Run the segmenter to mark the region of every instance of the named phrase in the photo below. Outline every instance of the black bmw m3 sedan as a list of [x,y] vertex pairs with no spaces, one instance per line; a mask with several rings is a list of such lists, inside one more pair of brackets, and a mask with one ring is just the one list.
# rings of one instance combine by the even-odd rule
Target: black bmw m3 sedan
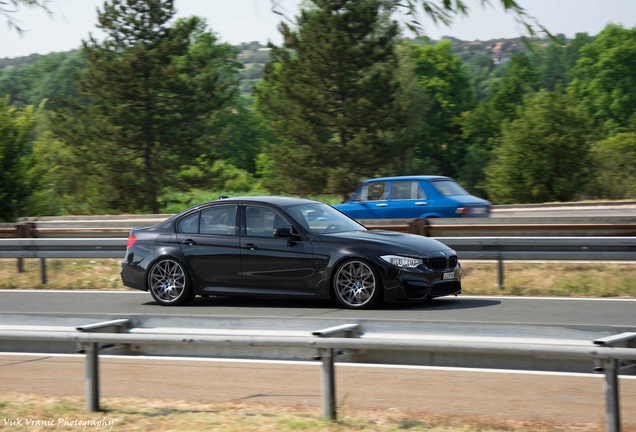
[[436,297],[461,293],[461,267],[454,251],[438,241],[423,236],[378,230],[370,230],[327,204],[301,198],[265,196],[222,199],[192,207],[152,227],[136,228],[131,231],[120,272],[124,285],[149,292],[158,304],[169,306],[187,304],[197,295],[287,297],[324,299],[335,298],[345,307],[357,309],[369,308],[381,301],[392,302],[404,300],[421,301]]

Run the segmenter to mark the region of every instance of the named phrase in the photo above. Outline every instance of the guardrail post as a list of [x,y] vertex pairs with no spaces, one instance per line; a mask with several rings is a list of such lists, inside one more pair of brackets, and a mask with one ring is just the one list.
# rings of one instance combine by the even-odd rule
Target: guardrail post
[[46,285],[47,283],[46,264],[46,259],[44,258],[40,258],[40,269],[41,283],[42,285]]
[[[26,227],[25,224],[16,224],[15,227],[15,236],[16,238],[20,238],[24,237],[24,232]],[[23,273],[24,271],[24,263],[23,258],[17,258],[17,267],[18,273]]]
[[321,379],[322,401],[323,416],[328,419],[334,421],[337,417],[335,379],[334,356],[334,350],[330,348],[320,350],[320,355],[322,362]]
[[502,287],[504,286],[504,265],[503,260],[500,256],[498,259],[498,282],[497,286],[501,288]]
[[410,233],[424,236],[428,236],[428,232],[429,224],[427,219],[423,218],[424,219],[415,219],[409,222],[409,231]]
[[[86,412],[96,412],[100,411],[99,402],[99,349],[106,349],[119,348],[114,345],[100,347],[98,343],[92,342],[81,344],[81,352],[86,353],[85,383]],[[132,325],[132,320],[128,319],[120,319],[83,326],[76,327],[77,331],[90,333],[101,332],[113,332],[117,333],[129,329]]]
[[[34,233],[35,227],[35,223],[16,223],[15,228],[16,238],[31,238],[35,237]],[[18,268],[18,273],[24,273],[24,262],[23,258],[18,258],[17,266]]]
[[87,412],[96,412],[100,410],[99,403],[99,375],[98,352],[98,348],[97,343],[90,343],[85,344],[86,362],[85,390],[86,404],[86,408]]
[[604,386],[606,411],[606,432],[620,432],[620,413],[619,398],[618,375],[618,363],[616,359],[604,359],[602,365],[605,376]]
[[[332,421],[336,421],[337,415],[335,377],[334,359],[339,353],[332,348],[320,348],[315,359],[322,360],[321,379],[322,401],[323,416]],[[360,329],[358,324],[347,324],[312,332],[313,336],[323,337],[354,337],[360,335]]]
[[[636,366],[636,362],[622,362],[617,359],[601,359],[600,366],[594,369],[598,372],[604,372],[605,376],[604,385],[606,412],[606,432],[620,432],[620,405],[619,392],[618,373],[619,369]],[[633,347],[636,342],[636,332],[626,332],[594,340],[594,344],[605,347]]]

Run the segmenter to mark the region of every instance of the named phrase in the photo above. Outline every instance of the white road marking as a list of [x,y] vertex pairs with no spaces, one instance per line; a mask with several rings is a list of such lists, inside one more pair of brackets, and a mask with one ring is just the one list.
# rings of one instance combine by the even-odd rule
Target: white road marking
[[[457,372],[472,372],[529,375],[556,376],[572,377],[595,378],[603,378],[604,374],[588,373],[576,373],[522,370],[477,368],[455,367],[431,366],[403,365],[381,364],[353,363],[347,363],[335,362],[335,366],[350,367],[389,369],[422,370]],[[321,366],[322,362],[316,361],[261,360],[253,359],[213,358],[183,357],[142,356],[108,355],[99,355],[103,359],[141,360],[156,361],[179,361],[225,363],[262,364],[312,366]],[[85,355],[79,354],[24,353],[14,352],[9,352],[5,353],[0,353],[0,356],[49,357],[76,358],[85,358]],[[636,380],[636,376],[620,375],[620,379],[625,379]]]
[[[514,296],[494,295],[490,296],[482,295],[475,295],[461,294],[461,299],[494,299],[533,300],[563,300],[586,301],[611,301],[636,302],[636,298],[624,298],[606,297],[602,298],[588,297],[557,297],[535,296]],[[15,289],[0,289],[0,293],[50,293],[79,293],[88,294],[92,293],[117,294],[125,293],[130,294],[148,295],[148,292],[140,291],[86,290],[51,290],[27,289],[23,290]],[[441,299],[453,299],[452,295]]]
[[557,297],[535,296],[498,296],[476,295],[462,295],[461,299],[501,299],[524,300],[561,300],[584,301],[604,301],[627,302],[636,302],[636,298],[625,298],[593,297]]
[[0,289],[0,292],[25,293],[95,293],[114,294],[129,293],[149,295],[147,291],[133,290],[72,290],[43,289]]

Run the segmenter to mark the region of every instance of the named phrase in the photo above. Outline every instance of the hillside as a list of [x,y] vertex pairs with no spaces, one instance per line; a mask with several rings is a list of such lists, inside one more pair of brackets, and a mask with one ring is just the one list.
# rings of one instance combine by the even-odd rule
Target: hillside
[[[493,70],[499,65],[505,64],[514,53],[529,52],[521,37],[509,39],[502,38],[485,41],[465,41],[451,37],[444,37],[452,42],[452,52],[461,57],[464,62],[472,66],[476,65],[481,67],[488,66]],[[269,49],[258,41],[241,43],[236,47],[239,51],[238,60],[244,64],[244,68],[240,75],[242,82],[240,89],[243,95],[248,96],[251,92],[251,87],[263,77],[263,64],[269,60]],[[0,59],[0,71],[7,69],[20,69],[35,63],[43,56],[39,54],[33,54],[26,56]],[[438,41],[423,37],[408,40],[418,45],[429,44],[436,44]],[[547,39],[531,39],[530,43],[546,46],[551,42]],[[79,50],[72,50],[65,53],[72,54]]]

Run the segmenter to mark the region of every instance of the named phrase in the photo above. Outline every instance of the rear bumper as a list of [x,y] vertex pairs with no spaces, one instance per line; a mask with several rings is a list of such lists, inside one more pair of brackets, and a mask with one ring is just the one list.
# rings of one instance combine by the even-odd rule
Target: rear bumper
[[145,283],[146,276],[146,272],[149,262],[148,260],[127,250],[120,269],[120,274],[123,284],[128,287],[144,291],[147,291],[146,281]]

